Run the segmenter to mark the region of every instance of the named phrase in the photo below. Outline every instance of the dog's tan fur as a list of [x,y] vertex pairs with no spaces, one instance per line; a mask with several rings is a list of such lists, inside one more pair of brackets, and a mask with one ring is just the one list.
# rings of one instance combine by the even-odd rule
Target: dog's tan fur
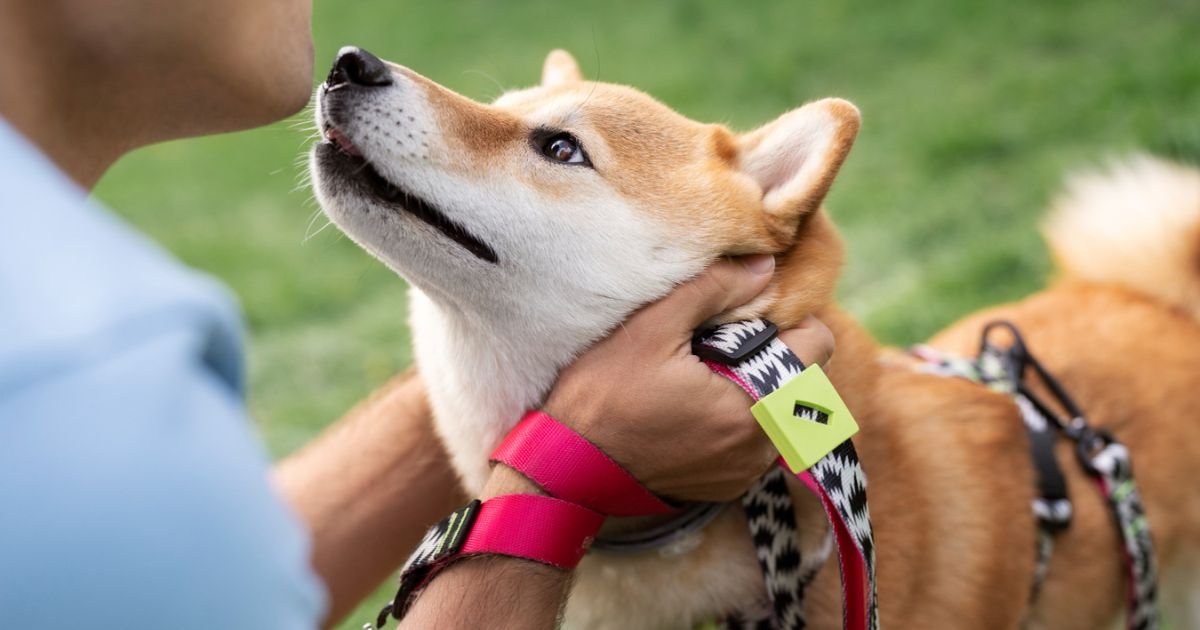
[[[855,441],[868,474],[878,553],[878,578],[883,626],[895,628],[1016,628],[1027,618],[1043,628],[1098,628],[1117,620],[1126,597],[1122,557],[1111,515],[1094,483],[1078,465],[1069,443],[1062,443],[1060,456],[1076,511],[1073,527],[1059,538],[1047,581],[1033,609],[1027,605],[1033,577],[1034,523],[1029,510],[1034,488],[1024,429],[1011,399],[966,382],[917,373],[901,361],[889,362],[870,336],[831,302],[843,248],[828,216],[817,208],[853,141],[858,112],[839,102],[835,112],[851,121],[839,129],[835,153],[822,182],[794,204],[773,233],[795,234],[795,242],[779,256],[778,284],[762,314],[786,326],[814,312],[834,329],[839,351],[828,372],[863,427]],[[1173,560],[1194,554],[1200,544],[1200,415],[1200,327],[1192,316],[1200,311],[1200,199],[1185,199],[1176,215],[1180,233],[1157,228],[1138,244],[1145,252],[1113,242],[1087,241],[1088,204],[1102,201],[1085,190],[1085,199],[1066,199],[1052,226],[1058,260],[1074,264],[1054,286],[1020,303],[994,308],[966,318],[932,339],[931,345],[970,357],[977,351],[982,324],[997,318],[1011,319],[1026,332],[1030,345],[1088,411],[1095,426],[1111,430],[1131,450],[1161,564],[1170,576]],[[743,203],[727,173],[736,166],[729,147],[754,143],[754,132],[738,142],[723,130],[679,129],[684,137],[710,137],[707,161],[718,170],[702,180],[727,192],[696,201],[674,168],[666,185],[654,176],[664,172],[644,158],[655,146],[628,143],[620,132],[631,114],[651,118],[656,109],[620,101],[595,105],[615,113],[593,118],[617,153],[641,166],[625,192],[679,213],[679,223],[714,224],[725,237],[736,233],[737,215],[760,213],[755,199]],[[809,616],[813,628],[838,628],[841,608],[836,560],[831,556],[810,592]],[[800,522],[821,531],[824,516],[805,490],[796,490]],[[1162,256],[1130,272],[1113,253],[1140,260],[1170,239],[1179,241]],[[680,127],[674,120],[641,120],[634,124],[658,130],[660,142],[689,146],[665,134]],[[744,240],[723,245],[723,253],[771,250],[770,240]],[[1174,166],[1178,177],[1200,177]],[[1115,210],[1139,213],[1137,206]]]
[[[725,318],[762,314],[786,327],[814,312],[833,329],[839,346],[828,372],[862,426],[854,440],[866,470],[877,545],[879,601],[884,628],[1018,628],[1027,618],[1035,628],[1099,628],[1120,618],[1125,590],[1117,534],[1105,502],[1064,441],[1059,455],[1076,509],[1073,527],[1059,538],[1047,581],[1036,603],[1028,602],[1034,571],[1033,479],[1025,431],[1011,399],[968,382],[918,373],[901,354],[884,350],[833,301],[843,246],[829,215],[820,206],[859,129],[859,112],[844,100],[819,100],[745,135],[688,120],[644,94],[622,86],[584,82],[571,56],[556,50],[545,62],[542,87],[506,95],[491,106],[473,102],[405,69],[396,68],[423,87],[446,142],[430,149],[429,159],[465,178],[509,177],[524,181],[546,197],[587,207],[591,196],[612,191],[670,229],[674,247],[694,252],[698,260],[754,252],[777,254],[776,283],[759,299]],[[1094,424],[1111,431],[1130,448],[1165,579],[1190,573],[1200,542],[1200,416],[1200,185],[1195,171],[1145,161],[1124,178],[1088,178],[1061,201],[1048,229],[1063,276],[1048,289],[1021,302],[972,315],[934,338],[932,345],[967,356],[976,353],[983,322],[1007,318],[1022,328],[1032,348],[1088,411]],[[730,509],[707,529],[696,548],[675,557],[589,555],[581,568],[567,617],[589,627],[684,627],[762,600],[763,588],[741,513]],[[548,119],[582,139],[607,189],[564,169],[529,168],[528,127]],[[826,561],[808,595],[810,628],[839,628],[841,606],[835,553]],[[795,489],[803,552],[816,554],[825,539],[825,514],[807,491]],[[1200,623],[1194,608],[1175,624]],[[1123,200],[1097,214],[1086,206]],[[1161,184],[1172,189],[1162,194],[1139,188]]]

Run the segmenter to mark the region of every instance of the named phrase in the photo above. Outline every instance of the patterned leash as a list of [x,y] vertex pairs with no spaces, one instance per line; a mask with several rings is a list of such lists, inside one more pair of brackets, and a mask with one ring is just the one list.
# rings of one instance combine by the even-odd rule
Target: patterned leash
[[806,589],[822,563],[803,564],[798,546],[794,508],[784,475],[793,474],[821,499],[837,544],[843,591],[843,627],[847,630],[879,630],[876,595],[874,543],[866,495],[866,478],[850,437],[858,430],[855,421],[818,365],[806,368],[777,336],[778,328],[767,320],[758,319],[724,324],[694,340],[693,349],[713,371],[735,382],[757,402],[752,411],[781,453],[778,465],[744,496],[742,501],[772,607],[760,616],[725,621],[725,628],[794,630],[806,627],[803,606]]
[[[1075,443],[1077,459],[1096,482],[1111,508],[1121,539],[1128,581],[1127,600],[1127,629],[1132,630],[1157,630],[1161,625],[1157,601],[1157,570],[1153,544],[1140,495],[1135,485],[1129,451],[1106,431],[1092,427],[1083,412],[1058,381],[1030,352],[1019,330],[1010,322],[994,321],[983,329],[979,358],[973,361],[950,356],[928,347],[916,347],[912,353],[927,362],[926,371],[969,379],[1014,396],[1031,437],[1031,452],[1039,478],[1039,497],[1035,499],[1034,510],[1039,522],[1038,569],[1035,579],[1035,591],[1044,578],[1053,544],[1053,536],[1069,527],[1071,515],[1070,505],[1053,450],[1054,440],[1059,433]],[[1062,418],[1028,387],[1025,376],[1030,371],[1038,377],[1068,416]],[[992,332],[1001,329],[1007,330],[1013,339],[1008,348],[989,343]]]

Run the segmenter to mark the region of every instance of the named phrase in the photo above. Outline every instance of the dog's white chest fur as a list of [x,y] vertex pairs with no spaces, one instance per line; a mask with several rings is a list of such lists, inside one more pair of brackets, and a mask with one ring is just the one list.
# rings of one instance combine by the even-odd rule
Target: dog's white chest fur
[[480,329],[477,322],[451,316],[415,287],[410,293],[411,321],[417,363],[425,379],[434,413],[436,426],[468,493],[479,493],[490,472],[488,455],[527,409],[538,405],[556,377],[559,367],[570,360],[574,351],[570,340],[535,338],[532,329]]

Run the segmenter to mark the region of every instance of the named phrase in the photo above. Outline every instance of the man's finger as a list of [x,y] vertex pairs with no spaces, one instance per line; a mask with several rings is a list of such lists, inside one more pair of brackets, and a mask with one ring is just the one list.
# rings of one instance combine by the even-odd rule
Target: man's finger
[[835,349],[835,342],[833,334],[826,325],[810,314],[794,327],[780,333],[779,338],[803,361],[806,366],[816,364],[825,365],[831,358]]
[[723,259],[716,262],[696,277],[677,287],[668,295],[658,302],[647,307],[635,316],[656,330],[679,331],[689,335],[704,322],[716,315],[747,303],[759,294],[768,285],[774,270],[774,257],[767,255],[757,255],[736,259]]

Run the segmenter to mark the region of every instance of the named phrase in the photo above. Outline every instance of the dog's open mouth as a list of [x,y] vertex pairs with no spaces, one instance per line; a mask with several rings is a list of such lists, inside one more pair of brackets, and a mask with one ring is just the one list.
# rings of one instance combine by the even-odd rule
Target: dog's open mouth
[[378,201],[412,215],[434,228],[481,260],[494,264],[500,261],[494,249],[474,236],[428,201],[397,186],[382,176],[341,131],[329,126],[324,133],[326,141],[317,148],[328,157],[345,161],[345,175],[359,180]]

